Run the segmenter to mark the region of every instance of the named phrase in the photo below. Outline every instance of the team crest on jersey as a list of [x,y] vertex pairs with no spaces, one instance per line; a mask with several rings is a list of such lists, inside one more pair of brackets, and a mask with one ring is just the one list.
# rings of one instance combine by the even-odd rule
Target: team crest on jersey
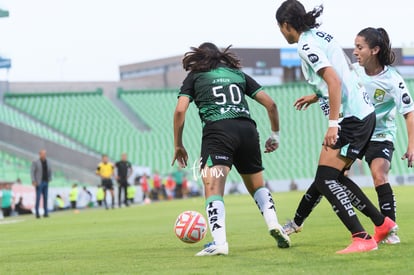
[[405,104],[409,104],[411,103],[411,99],[409,95],[406,93],[405,92],[402,96],[402,102]]
[[375,102],[376,101],[382,102],[384,99],[385,95],[385,91],[380,89],[376,89],[374,95]]
[[319,59],[318,55],[314,54],[309,54],[308,57],[309,61],[314,64],[315,63],[319,61]]

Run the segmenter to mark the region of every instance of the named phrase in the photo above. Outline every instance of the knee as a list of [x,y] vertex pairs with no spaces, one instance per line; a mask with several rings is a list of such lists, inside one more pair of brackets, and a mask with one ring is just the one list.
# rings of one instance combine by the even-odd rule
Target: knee
[[373,173],[372,176],[375,188],[376,187],[383,185],[388,182],[388,176],[386,174],[382,173],[378,172],[380,173]]

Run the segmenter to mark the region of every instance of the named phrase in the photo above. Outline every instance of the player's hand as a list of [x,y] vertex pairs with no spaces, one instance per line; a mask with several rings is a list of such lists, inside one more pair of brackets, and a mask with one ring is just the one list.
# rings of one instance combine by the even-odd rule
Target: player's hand
[[188,155],[185,148],[183,147],[176,147],[172,163],[171,165],[175,165],[174,164],[176,160],[181,168],[185,168],[187,166],[188,156]]
[[301,97],[295,101],[294,106],[296,109],[297,110],[305,110],[312,104],[318,101],[318,96],[317,98],[316,94],[311,94],[313,95],[309,95]]
[[278,132],[273,132],[267,140],[265,144],[265,149],[264,153],[269,153],[274,151],[278,149],[279,145],[280,138],[279,137],[279,132],[277,131]]
[[407,160],[407,164],[409,168],[413,167],[414,155],[414,151],[412,150],[407,149],[407,152],[400,158],[403,160]]
[[338,137],[338,127],[329,127],[324,138],[324,140],[323,144],[326,150],[327,150],[327,147],[331,147],[336,144]]

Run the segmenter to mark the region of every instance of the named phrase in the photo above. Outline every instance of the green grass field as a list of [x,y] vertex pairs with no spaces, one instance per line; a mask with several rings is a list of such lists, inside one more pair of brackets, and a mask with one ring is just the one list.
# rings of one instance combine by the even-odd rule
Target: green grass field
[[[71,211],[56,213],[52,213],[50,218],[37,220],[30,216],[0,220],[0,274],[412,274],[414,270],[414,236],[413,227],[414,217],[413,208],[414,186],[403,186],[395,188],[398,205],[398,221],[402,243],[398,245],[380,245],[378,250],[367,253],[347,255],[336,255],[335,251],[342,249],[350,243],[350,236],[324,199],[307,221],[303,232],[292,236],[292,247],[288,249],[278,249],[273,239],[269,236],[263,220],[252,199],[246,195],[225,196],[227,216],[227,235],[230,251],[229,256],[201,257],[192,256],[201,249],[204,242],[210,241],[210,233],[200,244],[186,244],[177,239],[173,231],[173,225],[178,214],[185,210],[196,210],[204,214],[204,202],[202,198],[163,202],[112,210],[96,209],[81,211],[78,215]],[[273,193],[281,223],[292,216],[303,192],[290,192],[288,193]],[[359,216],[369,232],[373,233],[373,226],[365,217]],[[371,188],[366,190],[368,195],[376,202],[375,191]],[[15,220],[22,222],[6,223]]]

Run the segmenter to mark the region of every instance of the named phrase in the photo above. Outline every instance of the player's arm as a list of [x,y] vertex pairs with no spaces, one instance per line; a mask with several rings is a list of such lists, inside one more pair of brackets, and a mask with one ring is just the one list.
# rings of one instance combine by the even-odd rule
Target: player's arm
[[326,83],[328,87],[329,101],[330,110],[329,117],[329,126],[324,139],[324,146],[331,146],[335,144],[337,140],[338,130],[339,126],[338,121],[341,102],[341,81],[338,76],[333,67],[328,66],[318,70],[318,74],[323,78]]
[[181,167],[186,167],[188,158],[188,156],[183,144],[182,139],[183,132],[185,121],[185,116],[190,102],[190,98],[186,96],[179,96],[177,104],[174,113],[173,125],[174,131],[174,146],[175,150],[172,165],[174,165],[176,159]]
[[262,90],[255,94],[255,100],[261,104],[267,110],[268,116],[270,122],[272,133],[268,139],[265,144],[265,153],[273,152],[278,148],[279,144],[279,118],[278,109],[276,104],[272,98],[266,93]]
[[412,111],[405,114],[404,115],[407,130],[408,138],[408,145],[406,153],[402,156],[403,160],[407,159],[408,165],[408,167],[413,167],[414,155],[414,111]]
[[317,102],[318,100],[318,98],[316,94],[312,94],[310,95],[302,96],[294,102],[294,106],[296,109],[297,110],[305,110],[312,104]]

